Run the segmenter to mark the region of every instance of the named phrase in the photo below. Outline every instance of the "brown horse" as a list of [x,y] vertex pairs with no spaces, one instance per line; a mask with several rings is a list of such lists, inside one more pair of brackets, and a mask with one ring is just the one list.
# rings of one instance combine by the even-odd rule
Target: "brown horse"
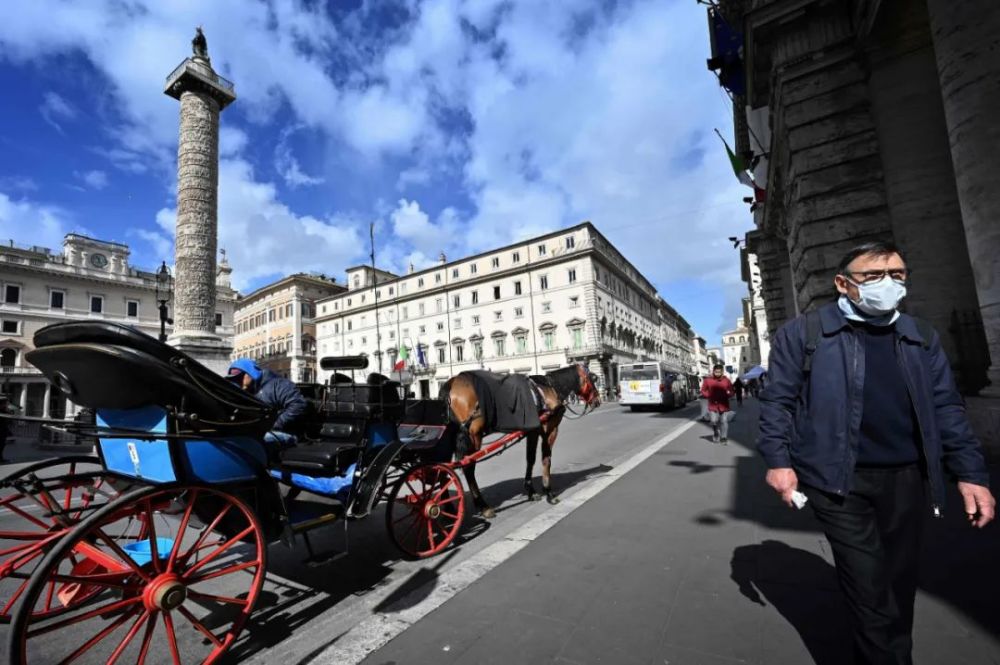
[[[539,412],[542,420],[540,428],[525,432],[527,465],[524,483],[525,491],[531,501],[539,500],[532,479],[539,437],[542,442],[542,481],[544,494],[550,505],[559,502],[551,490],[551,454],[565,410],[565,402],[570,395],[576,395],[591,409],[600,404],[599,395],[589,371],[583,365],[572,365],[532,379],[541,391],[545,407]],[[463,373],[452,378],[442,386],[440,394],[448,407],[449,418],[461,427],[459,435],[459,454],[471,454],[481,449],[484,436],[490,434],[471,379]],[[495,512],[484,499],[475,477],[475,462],[463,468],[475,506],[483,517],[490,519],[495,516]]]

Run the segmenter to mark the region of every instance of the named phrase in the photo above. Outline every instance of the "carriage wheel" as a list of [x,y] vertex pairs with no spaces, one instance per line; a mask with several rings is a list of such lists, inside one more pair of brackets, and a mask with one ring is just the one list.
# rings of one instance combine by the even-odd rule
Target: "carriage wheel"
[[[104,473],[98,458],[90,456],[76,456],[34,463],[0,478],[0,623],[9,623],[15,605],[26,589],[30,576],[47,551],[85,517],[118,496],[119,492]],[[46,600],[34,610],[40,615],[57,614],[72,602],[60,603],[54,597],[56,585],[53,581],[45,596]],[[79,602],[86,600],[84,593],[73,597],[64,596],[64,600]]]
[[464,518],[465,506],[464,491],[457,475],[449,466],[442,464],[427,464],[411,468],[392,488],[386,509],[386,524],[393,542],[407,555],[418,558],[429,557],[442,551],[454,540],[460,529]]
[[[56,543],[34,571],[12,621],[8,643],[9,662],[13,664],[59,663],[72,661],[144,663],[151,652],[158,661],[169,653],[171,663],[214,663],[233,645],[253,610],[265,577],[265,543],[261,524],[247,505],[232,495],[206,487],[189,486],[142,487],[125,494],[86,519]],[[32,610],[44,602],[52,581],[61,585],[58,593],[82,589],[90,592],[87,601],[69,606],[58,616],[40,615]],[[148,538],[123,542],[121,531],[132,520],[148,526]]]

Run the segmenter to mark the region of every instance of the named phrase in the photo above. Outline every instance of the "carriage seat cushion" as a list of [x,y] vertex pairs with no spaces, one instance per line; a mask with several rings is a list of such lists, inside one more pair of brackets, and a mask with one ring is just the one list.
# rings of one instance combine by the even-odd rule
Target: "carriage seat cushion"
[[336,475],[343,469],[355,461],[361,448],[357,443],[349,442],[336,442],[322,441],[313,444],[295,446],[283,449],[279,453],[279,457],[282,467],[293,469],[297,471],[320,471],[332,473]]

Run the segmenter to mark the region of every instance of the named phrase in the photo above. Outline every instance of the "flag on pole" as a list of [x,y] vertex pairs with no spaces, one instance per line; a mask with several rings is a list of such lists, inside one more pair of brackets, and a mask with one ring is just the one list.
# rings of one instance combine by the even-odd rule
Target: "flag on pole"
[[416,348],[417,352],[417,363],[424,367],[428,367],[426,359],[422,346],[418,344]]
[[722,136],[720,132],[716,129],[715,131],[724,145],[735,175],[741,183],[756,190],[757,189],[751,176],[748,172],[748,167],[741,157],[733,153],[728,144]]
[[393,368],[394,371],[399,371],[405,368],[409,355],[407,347],[401,344],[398,358]]

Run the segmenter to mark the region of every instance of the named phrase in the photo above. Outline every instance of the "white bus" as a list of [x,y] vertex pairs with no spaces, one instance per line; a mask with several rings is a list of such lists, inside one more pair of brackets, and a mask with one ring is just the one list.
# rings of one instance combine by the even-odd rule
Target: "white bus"
[[619,365],[620,403],[624,406],[629,406],[633,412],[642,407],[651,407],[659,409],[676,408],[685,405],[690,398],[687,376],[661,362],[650,361],[638,363]]

